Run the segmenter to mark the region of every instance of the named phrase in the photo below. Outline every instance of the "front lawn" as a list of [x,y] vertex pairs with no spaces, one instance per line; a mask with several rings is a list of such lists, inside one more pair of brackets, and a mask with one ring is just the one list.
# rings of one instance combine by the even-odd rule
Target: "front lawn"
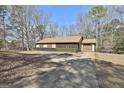
[[115,64],[117,64],[124,65],[124,54],[116,54],[102,53],[95,53],[95,59],[106,61],[111,62]]

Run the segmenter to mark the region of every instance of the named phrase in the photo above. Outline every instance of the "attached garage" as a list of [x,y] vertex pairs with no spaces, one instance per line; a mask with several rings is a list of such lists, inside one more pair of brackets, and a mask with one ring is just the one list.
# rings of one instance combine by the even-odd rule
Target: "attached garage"
[[85,39],[82,41],[82,45],[81,50],[83,52],[95,52],[96,42],[96,40],[94,39]]
[[92,45],[88,44],[84,44],[83,47],[83,52],[91,52],[92,50]]

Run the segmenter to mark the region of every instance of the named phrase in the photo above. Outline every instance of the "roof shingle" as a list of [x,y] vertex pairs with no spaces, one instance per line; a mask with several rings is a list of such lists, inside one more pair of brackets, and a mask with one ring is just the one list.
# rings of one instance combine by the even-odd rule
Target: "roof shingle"
[[96,43],[96,39],[85,39],[81,42],[84,44],[85,44],[88,43],[86,44],[92,43]]
[[46,38],[37,42],[38,43],[78,43],[81,39],[83,37],[79,36],[66,36],[64,37],[49,38]]

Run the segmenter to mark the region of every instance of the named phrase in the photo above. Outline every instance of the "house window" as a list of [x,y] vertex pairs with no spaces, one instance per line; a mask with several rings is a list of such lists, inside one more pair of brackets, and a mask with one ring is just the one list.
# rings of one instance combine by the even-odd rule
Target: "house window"
[[52,48],[52,44],[47,44],[47,48]]
[[41,45],[36,45],[36,48],[39,48],[40,46]]
[[59,48],[78,48],[78,45],[76,44],[57,44],[56,47]]
[[43,48],[47,48],[49,46],[47,44],[43,44]]

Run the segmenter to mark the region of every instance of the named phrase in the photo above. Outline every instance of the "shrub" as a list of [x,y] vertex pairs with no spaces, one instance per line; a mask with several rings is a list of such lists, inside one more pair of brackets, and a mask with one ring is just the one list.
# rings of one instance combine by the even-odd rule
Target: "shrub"
[[0,41],[0,49],[4,47],[4,42],[1,38]]
[[115,46],[113,47],[113,51],[116,53],[120,54],[124,53],[124,38],[122,39],[118,39],[116,42]]

